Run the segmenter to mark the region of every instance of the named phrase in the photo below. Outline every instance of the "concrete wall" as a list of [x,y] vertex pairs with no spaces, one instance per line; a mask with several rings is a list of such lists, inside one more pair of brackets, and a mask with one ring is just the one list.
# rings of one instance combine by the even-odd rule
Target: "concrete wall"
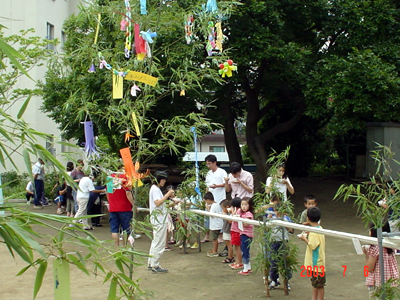
[[[54,38],[62,39],[62,26],[65,19],[73,13],[78,12],[78,8],[79,0],[0,0],[0,23],[8,28],[4,30],[6,36],[16,34],[25,29],[34,28],[36,32],[31,35],[47,38],[47,22],[53,25]],[[27,122],[36,130],[42,132],[53,135],[55,140],[61,140],[60,136],[61,132],[53,121],[40,111],[40,107],[42,104],[42,99],[38,97],[32,98],[23,118]],[[34,88],[37,80],[43,81],[46,70],[46,66],[37,67],[29,71],[30,76],[36,81],[24,77],[17,84],[14,88]],[[22,153],[22,149],[18,149],[13,158],[17,165],[18,169],[22,172],[26,171],[26,167],[21,156],[17,153]],[[60,155],[63,151],[68,152],[72,150],[77,151],[61,145],[55,145],[53,152],[62,163],[66,162]],[[24,100],[22,99],[8,111],[11,115],[16,116]],[[54,47],[55,53],[61,51],[61,45]],[[37,142],[45,147],[47,141],[41,140]],[[8,163],[6,172],[13,169]],[[4,171],[0,166],[0,173]],[[36,162],[36,157],[32,158]]]

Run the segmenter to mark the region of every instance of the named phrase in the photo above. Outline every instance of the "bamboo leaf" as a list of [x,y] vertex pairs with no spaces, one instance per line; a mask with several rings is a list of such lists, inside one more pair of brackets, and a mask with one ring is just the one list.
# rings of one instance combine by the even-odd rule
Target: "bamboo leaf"
[[20,109],[17,116],[17,119],[20,119],[23,115],[24,114],[29,103],[32,95],[29,95],[28,97],[23,104]]
[[6,43],[1,39],[0,40],[0,48],[4,53],[10,60],[14,65],[17,68],[24,74],[28,77],[33,80],[23,67],[21,65],[16,58],[25,59],[23,55],[21,54],[11,46]]
[[36,274],[35,282],[34,287],[34,291],[33,298],[36,299],[36,297],[42,285],[44,276],[46,272],[47,268],[47,261],[41,260],[39,264],[40,264]]
[[109,292],[107,300],[116,300],[117,283],[117,281],[114,277],[111,281]]

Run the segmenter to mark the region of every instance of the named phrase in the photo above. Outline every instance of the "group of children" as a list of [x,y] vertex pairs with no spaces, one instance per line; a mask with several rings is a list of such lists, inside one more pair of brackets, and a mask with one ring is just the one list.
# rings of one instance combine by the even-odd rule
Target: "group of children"
[[[233,269],[243,269],[237,274],[247,276],[252,272],[250,260],[250,247],[254,234],[254,226],[238,221],[230,221],[212,216],[211,215],[209,228],[213,243],[213,249],[207,253],[207,257],[218,257],[218,238],[221,232],[229,255],[221,262],[228,265]],[[325,236],[320,234],[304,232],[298,237],[307,244],[305,259],[305,266],[317,267],[319,271],[311,279],[313,290],[313,299],[323,299],[324,295],[324,287],[326,282],[325,271]],[[243,199],[237,198],[231,200],[224,200],[219,204],[215,202],[212,193],[207,192],[204,196],[204,200],[208,211],[217,214],[221,213],[225,215],[235,216],[251,220],[254,219],[254,208],[253,199],[245,197]],[[276,255],[284,246],[289,237],[288,233],[293,233],[293,229],[278,227],[271,228],[271,240],[266,255],[270,261],[270,269],[269,275],[270,279],[269,288],[273,289],[280,285],[279,278],[279,274],[276,259]],[[316,207],[317,201],[314,196],[309,195],[305,197],[304,203],[306,208],[301,215],[301,224],[315,227],[319,227],[321,214],[320,210]],[[267,218],[280,218],[288,222],[292,222],[287,215],[279,213],[281,204],[278,197],[274,196],[269,204],[261,208]],[[291,278],[290,270],[286,273],[287,279]],[[288,288],[290,291],[290,286],[288,283]],[[233,254],[235,251],[235,259]]]

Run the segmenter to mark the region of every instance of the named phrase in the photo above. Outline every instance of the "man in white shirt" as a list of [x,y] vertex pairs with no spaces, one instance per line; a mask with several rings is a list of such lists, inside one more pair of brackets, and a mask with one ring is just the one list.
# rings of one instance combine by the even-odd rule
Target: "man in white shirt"
[[34,164],[32,168],[32,172],[34,180],[34,187],[35,191],[34,200],[34,209],[42,209],[43,207],[40,202],[44,193],[44,175],[45,177],[44,168],[44,163],[42,159],[38,157],[38,161]]

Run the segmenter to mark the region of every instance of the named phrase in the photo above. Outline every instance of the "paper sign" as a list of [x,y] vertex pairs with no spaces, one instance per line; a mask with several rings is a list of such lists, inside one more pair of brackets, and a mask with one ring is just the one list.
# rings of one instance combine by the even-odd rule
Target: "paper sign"
[[135,112],[132,112],[132,118],[134,125],[137,137],[138,136],[140,136],[140,130],[137,119]]
[[352,238],[353,244],[355,248],[356,252],[358,255],[362,255],[363,253],[362,247],[359,239],[355,238]]
[[53,262],[53,271],[54,293],[54,300],[71,300],[70,285],[70,267],[68,262],[64,260],[60,259],[55,259]]
[[149,85],[154,87],[157,83],[158,82],[158,78],[142,73],[133,71],[130,71],[125,77],[126,80],[132,80],[142,82]]
[[243,222],[239,221],[238,223],[238,227],[240,231],[243,231],[244,230],[243,226]]
[[123,97],[123,79],[121,76],[114,74],[113,75],[113,99],[122,99]]

